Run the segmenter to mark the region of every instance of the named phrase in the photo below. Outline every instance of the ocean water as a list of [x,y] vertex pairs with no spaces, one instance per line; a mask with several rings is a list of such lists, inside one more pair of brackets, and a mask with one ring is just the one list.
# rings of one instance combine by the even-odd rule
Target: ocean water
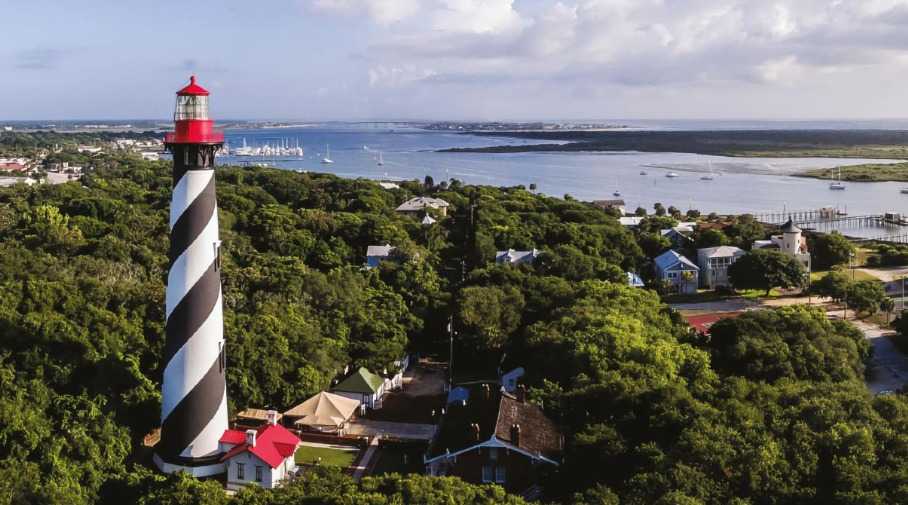
[[[630,210],[640,206],[651,209],[655,201],[682,209],[695,208],[702,212],[735,213],[814,209],[831,205],[854,215],[894,211],[908,214],[908,195],[900,193],[903,183],[848,183],[845,191],[829,191],[827,181],[794,177],[790,174],[806,169],[875,162],[879,160],[817,158],[735,158],[679,153],[439,153],[438,149],[533,143],[537,141],[432,131],[392,124],[321,124],[285,128],[227,129],[225,138],[232,149],[245,143],[250,146],[286,144],[305,148],[304,157],[245,157],[219,156],[219,164],[260,162],[285,169],[332,173],[345,177],[393,180],[421,179],[429,174],[437,181],[455,178],[467,183],[506,186],[537,184],[537,191],[554,196],[570,195],[581,200],[612,199],[618,191]],[[320,162],[329,144],[333,165]],[[711,123],[693,123],[682,125],[691,128],[708,128]],[[700,180],[707,172],[715,175],[712,181]],[[383,167],[376,164],[380,151],[384,162]],[[667,178],[667,172],[675,172],[679,177]]]

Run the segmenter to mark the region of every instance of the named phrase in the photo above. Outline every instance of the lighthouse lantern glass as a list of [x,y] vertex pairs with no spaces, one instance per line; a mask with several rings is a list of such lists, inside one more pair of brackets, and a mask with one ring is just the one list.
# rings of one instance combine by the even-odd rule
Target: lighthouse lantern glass
[[175,121],[188,120],[208,120],[208,96],[200,95],[178,95],[177,99],[174,117]]

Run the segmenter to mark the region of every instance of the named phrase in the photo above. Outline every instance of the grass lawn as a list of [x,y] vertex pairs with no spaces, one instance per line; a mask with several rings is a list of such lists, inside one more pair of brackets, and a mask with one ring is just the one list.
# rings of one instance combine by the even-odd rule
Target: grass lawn
[[[879,281],[879,279],[868,273],[855,269],[853,273],[854,280],[859,281],[869,280],[874,281]],[[812,271],[811,274],[811,282],[816,282],[826,276],[831,271]],[[844,271],[849,275],[849,279],[853,275],[849,268]]]
[[321,447],[302,446],[295,452],[295,460],[297,464],[313,464],[318,463],[325,466],[331,466],[344,468],[348,467],[352,464],[356,457],[358,450],[353,448],[349,450]]
[[[841,175],[843,180],[848,181],[861,182],[884,181],[908,181],[908,163],[902,162],[903,163],[885,164],[867,164],[841,167]],[[827,169],[815,169],[803,172],[797,175],[806,177],[810,177],[824,179],[829,179],[833,178],[833,170]]]
[[766,297],[766,291],[761,289],[757,290],[753,289],[749,290],[739,290],[738,295],[744,298],[752,300],[763,298],[772,298],[782,296],[781,290],[777,288],[770,289],[770,294]]
[[733,295],[723,294],[715,291],[701,290],[694,294],[684,294],[678,293],[663,295],[663,301],[667,303],[700,303],[717,301],[726,299],[735,296]]

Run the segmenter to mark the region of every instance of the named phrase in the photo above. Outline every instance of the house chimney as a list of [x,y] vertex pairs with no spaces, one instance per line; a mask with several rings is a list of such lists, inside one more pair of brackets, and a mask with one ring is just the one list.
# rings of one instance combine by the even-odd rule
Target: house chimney
[[474,441],[479,441],[480,439],[480,428],[478,424],[479,423],[473,423],[470,425],[472,437]]
[[516,398],[519,402],[524,403],[526,400],[526,389],[524,385],[520,383],[516,389]]
[[256,439],[257,431],[252,429],[250,429],[245,431],[246,437],[246,444],[251,447],[255,447],[256,443]]
[[266,412],[266,418],[268,425],[272,425],[272,426],[277,424],[277,411],[273,410],[269,410],[267,411]]
[[515,446],[520,447],[520,435],[521,429],[519,424],[513,424],[510,429],[510,433],[511,443]]

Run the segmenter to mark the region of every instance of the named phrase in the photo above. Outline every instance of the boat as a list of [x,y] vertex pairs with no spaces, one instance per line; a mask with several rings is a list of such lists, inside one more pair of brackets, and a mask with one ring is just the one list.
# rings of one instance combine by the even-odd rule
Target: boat
[[835,180],[829,184],[829,190],[843,190],[846,188],[844,184],[841,180],[841,168],[839,168],[837,173],[836,180]]
[[641,175],[645,175],[643,176],[647,175],[647,172],[643,170],[642,169],[639,173]]
[[613,196],[618,197],[622,196],[621,195],[621,192],[616,190],[616,191],[613,192]]
[[326,154],[324,158],[322,158],[321,163],[324,164],[333,164],[334,162],[330,157],[330,146],[326,144]]
[[704,175],[700,177],[700,180],[709,181],[715,180],[714,179],[714,177],[711,165],[711,162],[709,162],[709,173]]
[[673,172],[668,172],[665,176],[665,177],[670,178],[676,178],[680,176],[677,173]]
[[235,156],[254,156],[255,154],[253,148],[248,146],[247,147],[246,139],[245,136],[242,140],[243,146],[235,149],[232,154]]
[[378,166],[382,166],[384,165],[382,152],[379,152],[379,154],[377,164]]
[[902,188],[901,191],[902,194],[908,194],[908,188]]

